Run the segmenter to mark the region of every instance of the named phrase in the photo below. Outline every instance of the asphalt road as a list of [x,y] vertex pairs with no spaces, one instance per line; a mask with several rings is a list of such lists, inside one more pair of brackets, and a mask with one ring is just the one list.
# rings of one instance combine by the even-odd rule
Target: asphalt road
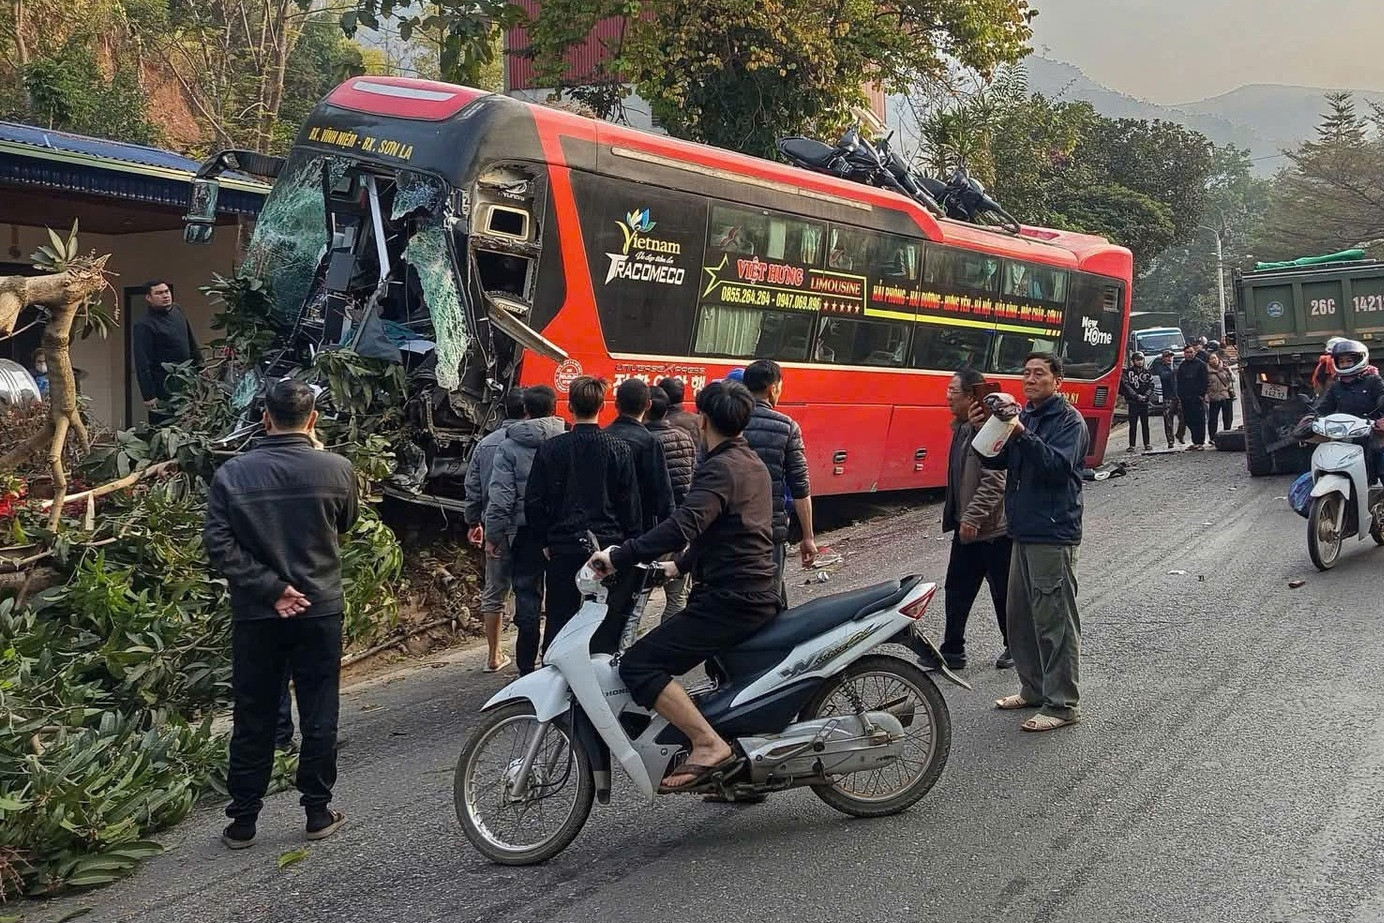
[[[668,796],[649,808],[623,783],[567,852],[543,867],[509,870],[484,863],[462,837],[451,807],[453,763],[482,703],[504,680],[482,674],[472,653],[349,693],[342,704],[349,746],[342,751],[338,803],[352,818],[343,832],[288,869],[277,868],[279,854],[302,845],[302,816],[292,792],[270,799],[255,848],[228,854],[215,839],[225,821],[214,807],[200,811],[162,839],[171,848],[133,878],[107,890],[19,908],[27,921],[50,921],[89,906],[88,920],[382,923],[386,921],[917,921],[1199,921],[1384,921],[1384,716],[1378,692],[1384,641],[1379,574],[1384,552],[1352,541],[1336,571],[1319,576],[1306,558],[1304,522],[1283,501],[1289,479],[1249,479],[1241,455],[1157,455],[1142,459],[1129,477],[1088,485],[1080,599],[1083,619],[1083,724],[1045,735],[1022,734],[1019,717],[992,710],[991,699],[1015,690],[1013,677],[989,666],[1000,645],[988,601],[978,603],[971,633],[973,692],[945,687],[954,723],[951,761],[931,794],[905,815],[876,821],[848,820],[803,791],[740,809]],[[828,584],[794,588],[795,599],[917,571],[942,580],[947,552],[934,503],[843,529],[828,537],[847,562]],[[927,618],[940,625],[940,596]]]

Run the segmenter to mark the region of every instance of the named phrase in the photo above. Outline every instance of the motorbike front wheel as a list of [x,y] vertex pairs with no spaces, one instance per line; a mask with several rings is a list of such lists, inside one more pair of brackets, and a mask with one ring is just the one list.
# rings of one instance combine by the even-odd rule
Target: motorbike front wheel
[[1313,498],[1308,517],[1308,550],[1313,564],[1321,571],[1330,570],[1337,562],[1340,555],[1343,539],[1335,524],[1343,502],[1341,495],[1336,493]]
[[[518,701],[488,712],[461,752],[454,779],[454,804],[464,833],[475,848],[493,862],[505,865],[531,865],[545,862],[565,849],[582,829],[592,807],[595,787],[589,756],[571,736],[570,727],[560,720],[543,726],[537,720],[529,703]],[[517,794],[520,770],[536,734],[543,734],[523,793]]]
[[814,792],[829,806],[856,817],[878,817],[901,813],[924,796],[936,782],[946,763],[950,749],[951,721],[945,700],[929,675],[911,663],[892,656],[865,656],[819,688],[801,711],[802,720],[855,714],[859,711],[886,711],[898,718],[906,729],[902,755],[894,762],[876,769],[839,776],[832,784],[812,786]]

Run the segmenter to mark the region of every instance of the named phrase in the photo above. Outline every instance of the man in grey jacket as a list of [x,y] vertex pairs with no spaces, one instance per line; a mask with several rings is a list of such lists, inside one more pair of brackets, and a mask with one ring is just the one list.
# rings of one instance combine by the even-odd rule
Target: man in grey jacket
[[[525,500],[533,462],[540,445],[565,431],[563,421],[555,416],[556,394],[551,387],[540,385],[526,389],[523,398],[527,419],[512,423],[495,456],[485,516],[485,542],[487,558],[510,555],[515,599],[515,624],[521,634],[536,631],[541,619],[545,563],[540,542],[532,538],[526,526]],[[498,654],[498,632],[490,666],[498,670],[512,661]]]
[[971,406],[979,400],[979,389],[986,381],[978,371],[965,367],[953,377],[947,389],[947,399],[954,418],[943,517],[943,531],[954,533],[945,583],[945,632],[941,653],[950,669],[966,668],[965,631],[969,616],[983,582],[988,582],[1005,649],[995,663],[999,670],[1014,666],[1007,642],[1007,595],[1012,541],[1007,536],[1003,505],[1006,477],[1003,471],[985,469],[971,446],[975,431],[968,419]]
[[[474,449],[467,470],[465,484],[465,517],[468,528],[468,540],[477,547],[485,547],[484,517],[489,495],[489,487],[496,453],[506,438],[511,425],[525,416],[523,389],[513,388],[506,393],[503,403],[505,418],[495,430],[484,437]],[[484,587],[479,601],[489,649],[486,672],[495,672],[503,667],[499,646],[499,640],[503,606],[512,584],[511,556],[507,545],[502,553],[486,556]]]

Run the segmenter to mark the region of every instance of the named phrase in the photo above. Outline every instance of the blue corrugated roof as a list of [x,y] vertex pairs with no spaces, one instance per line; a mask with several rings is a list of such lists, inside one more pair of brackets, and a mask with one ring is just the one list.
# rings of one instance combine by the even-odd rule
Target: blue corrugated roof
[[158,167],[195,173],[201,163],[168,150],[129,143],[101,139],[17,123],[0,121],[0,140],[146,166]]
[[[187,206],[189,194],[188,185],[201,163],[169,150],[97,138],[0,120],[0,179],[18,184],[48,187],[179,207]],[[227,214],[257,215],[270,186],[237,174],[224,174],[217,211]]]

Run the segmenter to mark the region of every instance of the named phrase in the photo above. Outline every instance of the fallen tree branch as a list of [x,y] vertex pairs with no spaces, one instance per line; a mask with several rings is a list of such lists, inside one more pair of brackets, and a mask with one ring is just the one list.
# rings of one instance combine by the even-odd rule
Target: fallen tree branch
[[342,659],[341,667],[345,668],[401,644],[409,639],[432,629],[458,621],[457,616],[450,616],[445,618],[437,619],[412,629],[403,635],[377,645],[366,650],[348,656]]
[[[63,501],[64,505],[79,501],[98,498],[134,485],[143,479],[157,475],[178,466],[178,462],[169,460],[152,465],[112,482],[98,486],[89,490],[66,496]],[[54,500],[41,501],[40,510],[47,511],[53,506]]]

